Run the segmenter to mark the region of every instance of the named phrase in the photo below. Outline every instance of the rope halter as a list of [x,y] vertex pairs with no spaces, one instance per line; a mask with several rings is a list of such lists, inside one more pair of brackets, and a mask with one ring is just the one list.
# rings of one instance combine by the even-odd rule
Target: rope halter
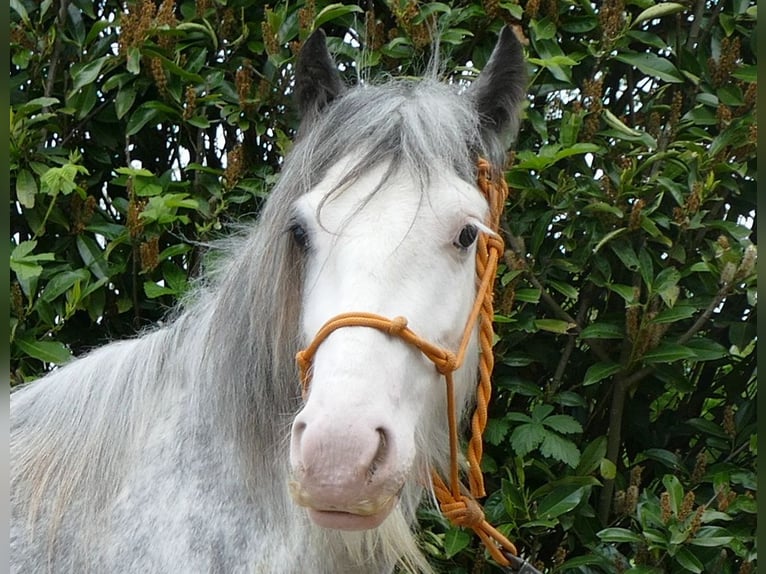
[[[493,347],[493,285],[499,259],[503,252],[503,241],[497,234],[480,233],[477,244],[476,271],[479,284],[475,301],[466,323],[458,351],[454,353],[421,338],[408,327],[406,317],[389,318],[370,313],[360,312],[344,313],[331,318],[322,326],[309,346],[296,355],[304,399],[307,395],[311,377],[310,368],[317,349],[334,330],[346,327],[366,327],[378,329],[415,347],[434,364],[437,371],[445,377],[447,401],[450,450],[449,486],[436,471],[432,472],[433,488],[443,514],[453,525],[471,528],[479,537],[497,563],[505,567],[513,566],[507,555],[517,556],[516,546],[486,521],[483,509],[476,499],[485,496],[483,477],[480,467],[483,451],[482,436],[487,423],[488,405],[491,393],[491,375],[494,364]],[[471,423],[471,437],[467,449],[469,492],[461,488],[459,473],[459,448],[457,412],[454,395],[453,373],[463,364],[468,346],[477,321],[479,321],[479,343],[481,351],[476,406]],[[479,158],[477,184],[489,205],[488,227],[494,232],[498,231],[500,216],[509,190],[502,174],[494,174],[488,161]]]

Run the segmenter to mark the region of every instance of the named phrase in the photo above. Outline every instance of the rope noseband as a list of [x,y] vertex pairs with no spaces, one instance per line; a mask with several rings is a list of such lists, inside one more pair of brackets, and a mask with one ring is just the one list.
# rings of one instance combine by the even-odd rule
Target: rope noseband
[[[466,323],[458,351],[454,353],[421,338],[408,327],[406,317],[389,318],[370,313],[356,312],[337,315],[324,324],[308,347],[298,353],[297,358],[304,398],[307,394],[310,381],[310,368],[317,349],[332,332],[343,327],[367,327],[380,330],[415,347],[434,364],[437,371],[445,377],[447,400],[450,450],[449,487],[436,471],[432,472],[433,488],[443,513],[454,525],[468,527],[474,530],[498,564],[507,567],[517,567],[520,561],[514,544],[487,522],[482,507],[475,499],[485,496],[483,477],[480,467],[483,451],[482,436],[487,423],[487,413],[491,390],[491,375],[494,364],[493,347],[493,285],[498,262],[503,252],[503,241],[499,236],[481,233],[477,242],[476,271],[479,284],[475,301]],[[462,489],[459,476],[457,416],[454,395],[453,373],[463,364],[466,352],[478,320],[479,322],[479,344],[481,349],[476,407],[471,423],[471,436],[466,455],[468,462],[469,494]],[[500,218],[508,192],[508,187],[501,174],[494,177],[488,160],[479,159],[477,185],[489,204],[488,225],[493,232],[497,232]]]

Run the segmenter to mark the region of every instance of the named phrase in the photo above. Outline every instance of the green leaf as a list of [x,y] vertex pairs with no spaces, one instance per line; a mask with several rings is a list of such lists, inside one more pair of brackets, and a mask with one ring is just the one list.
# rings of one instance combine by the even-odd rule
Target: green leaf
[[187,120],[187,123],[193,126],[201,129],[205,129],[211,126],[211,122],[207,118],[200,116],[193,116]]
[[632,531],[624,528],[614,527],[610,527],[597,532],[597,536],[604,542],[629,543],[638,543],[642,541],[642,539],[639,535]]
[[168,295],[175,295],[176,291],[171,288],[159,285],[151,281],[146,281],[143,286],[146,296],[150,299],[154,299],[161,296]]
[[127,123],[126,130],[126,136],[136,135],[145,125],[158,119],[160,115],[157,109],[154,109],[143,104],[143,105],[134,111],[131,115]]
[[676,454],[665,449],[657,448],[649,448],[644,451],[643,455],[650,459],[655,460],[663,464],[667,467],[673,470],[681,470],[683,467],[679,458]]
[[733,537],[729,531],[721,527],[709,526],[704,526],[699,529],[695,538],[688,541],[688,543],[696,546],[711,547],[721,547],[730,544],[734,537]]
[[133,177],[133,188],[136,195],[142,197],[151,197],[159,195],[163,192],[163,186],[160,182],[159,179],[152,175],[149,177],[137,175]]
[[171,194],[166,194],[158,195],[151,198],[142,212],[140,218],[147,221],[152,221],[162,224],[167,224],[185,220],[185,216],[176,214],[179,208],[190,209],[196,209],[199,205],[196,199],[190,198],[188,194],[182,193]]
[[690,318],[696,313],[696,308],[688,305],[681,305],[679,304],[670,309],[666,309],[659,313],[651,322],[656,324],[671,323]]
[[580,296],[576,288],[569,284],[558,281],[553,280],[549,280],[547,284],[566,297],[570,299],[575,300]]
[[90,236],[81,234],[77,236],[76,242],[78,251],[86,267],[89,268],[98,279],[109,278],[109,272],[108,267],[104,258],[104,253],[98,245]]
[[528,288],[524,289],[517,289],[515,292],[515,296],[516,300],[522,302],[535,303],[539,302],[541,292],[539,289]]
[[612,480],[616,477],[617,471],[616,464],[606,458],[602,458],[600,462],[599,467],[600,474],[604,479],[608,480]]
[[188,21],[179,23],[175,28],[175,30],[186,32],[191,31],[197,32],[209,39],[214,52],[218,50],[218,38],[215,31],[210,24],[207,19],[204,19],[202,24],[195,22],[188,22]]
[[635,290],[631,285],[627,285],[614,283],[607,284],[608,289],[615,292],[619,295],[624,299],[626,303],[631,304],[637,303],[636,298],[636,294]]
[[43,267],[37,264],[26,261],[15,261],[11,260],[10,265],[11,270],[13,270],[20,282],[29,281],[40,276],[43,270]]
[[684,496],[684,490],[678,478],[674,475],[665,474],[662,479],[662,482],[666,490],[669,494],[670,502],[672,510],[677,516],[683,502]]
[[645,285],[651,286],[654,278],[654,264],[650,253],[644,246],[638,250],[639,272]]
[[674,361],[694,358],[696,356],[693,350],[686,346],[668,341],[663,341],[655,348],[645,353],[643,360],[647,363],[669,363]]
[[531,419],[537,422],[542,422],[546,418],[554,411],[554,407],[549,404],[539,404],[533,407],[531,414]]
[[67,362],[72,358],[72,354],[64,344],[58,341],[41,341],[23,338],[16,338],[15,343],[19,349],[27,355],[47,363],[58,364],[63,364]]
[[361,13],[365,12],[362,8],[356,5],[346,5],[339,3],[335,3],[324,7],[317,15],[314,21],[314,29],[318,28],[325,23],[339,18],[346,15],[354,13]]
[[551,400],[562,406],[569,407],[586,407],[588,403],[586,399],[581,395],[573,391],[562,391],[552,397]]
[[709,435],[724,439],[728,439],[728,435],[724,431],[721,426],[707,419],[699,417],[695,417],[686,421],[686,424],[698,431],[705,433]]
[[688,547],[681,546],[677,551],[674,558],[685,570],[697,574],[701,574],[704,570],[704,565],[692,552]]
[[444,539],[444,548],[446,557],[451,558],[467,547],[470,543],[471,537],[469,533],[462,529],[453,527],[446,532]]
[[17,110],[19,114],[29,115],[42,109],[60,103],[60,99],[53,97],[37,97],[19,106]]
[[141,53],[138,47],[133,46],[128,48],[126,68],[127,68],[128,72],[134,75],[138,75],[140,73],[141,59]]
[[608,233],[602,237],[594,248],[594,254],[599,252],[602,247],[608,243],[613,239],[627,232],[627,228],[619,228]]
[[644,21],[657,19],[680,12],[687,8],[682,4],[671,2],[660,2],[642,11],[631,24],[631,28]]
[[560,334],[564,334],[568,333],[570,329],[575,328],[577,324],[566,321],[554,319],[535,319],[534,324],[537,329]]
[[166,248],[161,251],[158,257],[159,261],[164,261],[166,259],[187,253],[192,250],[192,246],[187,243],[177,243]]
[[540,447],[540,451],[543,455],[565,463],[572,468],[575,468],[579,462],[580,457],[580,453],[575,443],[552,432],[546,432],[544,438]]
[[562,54],[555,54],[540,58],[532,57],[526,58],[529,63],[548,69],[557,80],[567,83],[571,83],[571,68],[578,65],[578,61],[572,58]]
[[669,542],[669,534],[666,530],[662,530],[654,528],[645,528],[643,532],[643,537],[655,547],[662,549],[667,549]]
[[539,501],[537,511],[537,517],[550,519],[558,517],[574,509],[583,499],[586,494],[590,492],[590,487],[560,487],[555,489]]
[[541,423],[527,423],[516,427],[511,434],[510,440],[513,450],[520,456],[524,456],[538,446],[544,439],[547,433],[545,429]]
[[561,434],[569,434],[582,432],[582,427],[580,423],[570,415],[562,414],[554,415],[547,417],[542,421],[544,425]]
[[622,210],[608,203],[601,201],[590,203],[583,208],[583,212],[591,212],[608,213],[620,219],[624,217],[624,214]]
[[583,381],[583,386],[586,386],[594,384],[616,373],[621,369],[621,365],[613,362],[597,362],[590,366],[586,372]]
[[89,175],[88,170],[83,166],[71,163],[67,163],[60,167],[51,167],[41,175],[41,190],[51,196],[55,196],[60,193],[64,195],[69,195],[77,188],[76,179],[78,175]]
[[632,246],[626,240],[619,240],[621,241],[614,242],[610,245],[611,249],[615,253],[626,268],[632,271],[636,271],[640,269],[641,266],[638,258]]
[[52,253],[40,253],[34,254],[33,251],[37,245],[37,240],[28,240],[22,242],[13,248],[10,257],[10,268],[13,270],[20,282],[27,282],[37,277],[42,273],[43,268],[37,263],[41,261],[54,261],[56,256]]
[[26,8],[20,0],[10,0],[10,8],[17,13],[26,26],[30,26],[30,22],[28,14]]
[[620,324],[602,322],[604,323],[595,323],[588,326],[583,329],[580,334],[580,340],[593,339],[622,339],[625,335],[623,326]]
[[11,261],[18,260],[25,258],[31,254],[37,245],[37,240],[26,240],[15,246],[11,254]]
[[732,76],[736,78],[744,81],[750,83],[755,83],[757,80],[757,66],[753,65],[740,65],[736,70],[732,72]]
[[[566,111],[565,110],[560,127],[560,137],[562,145],[569,147],[575,144],[583,122],[583,114]],[[543,122],[543,123],[547,131],[547,123]],[[600,204],[604,202],[596,202]],[[585,209],[589,209],[587,205]]]
[[560,24],[561,29],[578,34],[583,34],[592,30],[598,26],[598,21],[596,17],[592,15],[571,15],[565,19],[561,19]]
[[540,20],[532,20],[530,23],[530,28],[533,33],[536,40],[546,40],[556,38],[556,26],[554,22],[547,18]]
[[607,439],[604,435],[598,437],[589,443],[582,452],[579,464],[574,472],[579,475],[586,475],[591,473],[599,467],[601,460],[606,456],[606,449]]
[[484,434],[484,440],[488,443],[497,446],[503,441],[510,428],[510,424],[507,420],[494,418],[488,419]]
[[520,488],[516,484],[504,478],[501,481],[501,489],[504,505],[508,514],[513,517],[516,509],[526,509],[527,505],[525,498]]
[[728,350],[722,345],[710,339],[700,337],[696,337],[687,342],[686,345],[693,353],[696,360],[701,361],[708,361],[717,360],[729,356]]
[[620,53],[614,58],[635,67],[645,74],[656,77],[666,82],[673,83],[684,83],[685,80],[676,67],[668,60],[651,53]]
[[17,198],[22,205],[27,208],[33,208],[35,204],[35,200],[38,189],[36,181],[33,175],[27,169],[23,169],[17,174],[16,185],[16,194]]
[[103,66],[111,56],[105,55],[82,66],[74,66],[72,74],[73,84],[70,92],[70,98],[83,87],[94,83],[101,72]]
[[132,106],[135,100],[137,92],[135,88],[131,87],[126,87],[119,91],[115,99],[115,112],[118,119],[122,119]]
[[651,286],[654,293],[661,294],[675,287],[681,278],[680,272],[674,267],[669,267],[662,270],[654,279]]
[[71,288],[78,281],[84,283],[88,282],[91,273],[84,269],[79,269],[75,271],[68,270],[57,274],[51,278],[46,285],[41,297],[44,301],[51,302]]
[[616,116],[605,107],[602,111],[603,118],[608,125],[624,135],[631,137],[639,137],[643,135],[643,132],[631,128],[625,124]]

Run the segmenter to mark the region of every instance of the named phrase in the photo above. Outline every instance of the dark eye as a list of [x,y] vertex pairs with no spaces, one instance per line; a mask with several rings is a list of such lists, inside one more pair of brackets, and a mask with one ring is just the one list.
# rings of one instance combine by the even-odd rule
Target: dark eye
[[300,223],[296,221],[292,221],[289,226],[288,230],[291,234],[295,242],[300,248],[306,250],[309,246],[309,235],[305,228]]
[[467,249],[473,244],[476,239],[478,235],[478,231],[477,227],[471,224],[463,226],[454,244],[457,248],[458,247],[462,249]]

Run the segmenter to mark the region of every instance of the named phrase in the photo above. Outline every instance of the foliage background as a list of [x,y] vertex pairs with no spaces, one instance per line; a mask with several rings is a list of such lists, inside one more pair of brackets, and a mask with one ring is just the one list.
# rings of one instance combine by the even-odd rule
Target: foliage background
[[[656,3],[652,0],[465,0],[446,3],[393,0],[340,4],[319,0],[269,6],[253,0],[96,0],[11,0],[11,112],[10,117],[11,385],[27,381],[93,347],[160,322],[199,271],[204,244],[224,232],[228,224],[255,216],[274,181],[298,121],[288,101],[293,61],[301,42],[315,27],[324,27],[347,79],[417,73],[429,56],[429,26],[440,29],[444,66],[454,81],[484,66],[503,22],[518,25],[527,39],[530,93],[521,134],[506,175],[512,190],[504,222],[508,249],[498,280],[496,392],[486,437],[487,514],[541,571],[595,573],[755,572],[756,381],[755,186],[756,103],[755,3],[744,0],[696,0]],[[472,537],[423,508],[421,540],[438,571],[497,572]],[[365,47],[363,52],[342,39],[348,34]]]

